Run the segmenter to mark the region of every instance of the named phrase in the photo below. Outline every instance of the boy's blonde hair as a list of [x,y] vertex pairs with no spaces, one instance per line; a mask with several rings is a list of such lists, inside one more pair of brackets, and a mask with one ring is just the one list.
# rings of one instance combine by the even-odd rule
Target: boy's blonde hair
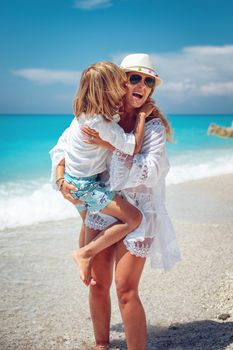
[[122,100],[126,92],[127,77],[124,71],[116,65],[107,61],[103,61],[92,65],[83,71],[80,82],[80,85],[74,100],[74,113],[77,118],[83,113],[90,117],[96,114],[100,114],[107,120],[112,120],[112,116],[118,112],[119,107],[122,103]]

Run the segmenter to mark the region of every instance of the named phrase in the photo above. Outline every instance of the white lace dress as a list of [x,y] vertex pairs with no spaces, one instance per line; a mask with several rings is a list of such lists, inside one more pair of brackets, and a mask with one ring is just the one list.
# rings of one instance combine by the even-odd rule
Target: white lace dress
[[[131,203],[140,209],[144,215],[145,234],[142,234],[143,230],[138,230],[127,235],[124,240],[127,249],[134,255],[141,257],[149,257],[151,262],[151,267],[169,270],[180,260],[180,253],[176,239],[176,235],[171,221],[166,209],[165,200],[165,178],[169,169],[169,164],[166,152],[166,139],[164,126],[159,119],[153,119],[146,123],[144,139],[140,154],[133,156],[126,155],[118,150],[114,151],[110,163],[110,189],[120,191],[123,196]],[[114,219],[102,214],[94,214],[88,216],[86,222],[88,226],[98,229],[103,229],[114,222]]]
[[[149,257],[153,268],[160,268],[166,270],[170,270],[180,259],[180,252],[177,244],[175,232],[171,221],[168,215],[165,204],[165,178],[169,169],[169,164],[166,152],[166,143],[165,130],[163,125],[159,119],[153,119],[146,123],[143,144],[140,153],[134,156],[127,155],[117,150],[109,157],[109,170],[110,176],[109,180],[110,189],[118,191],[131,203],[140,209],[144,215],[143,223],[145,230],[136,230],[125,237],[124,242],[126,247],[131,254],[141,257]],[[96,213],[87,215],[86,222],[87,226],[100,230],[104,229],[117,220],[116,219],[100,213]],[[52,181],[54,184],[54,170],[57,165],[64,156],[63,149],[66,142],[66,133],[64,133],[51,153],[53,167],[52,176]]]

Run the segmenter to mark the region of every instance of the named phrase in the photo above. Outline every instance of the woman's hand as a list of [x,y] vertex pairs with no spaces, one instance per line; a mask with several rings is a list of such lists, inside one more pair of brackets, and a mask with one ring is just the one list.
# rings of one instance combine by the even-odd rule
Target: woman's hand
[[71,203],[76,205],[77,204],[81,204],[83,203],[79,200],[74,199],[71,194],[70,192],[71,190],[76,191],[78,191],[78,189],[74,186],[70,184],[69,184],[64,180],[62,184],[62,188],[61,186],[60,191],[65,199],[71,202]]
[[115,149],[111,144],[105,141],[100,137],[98,132],[96,130],[92,129],[87,126],[83,126],[81,129],[83,134],[88,138],[85,140],[84,141],[85,143],[90,144],[96,145],[100,147],[105,148],[112,151]]

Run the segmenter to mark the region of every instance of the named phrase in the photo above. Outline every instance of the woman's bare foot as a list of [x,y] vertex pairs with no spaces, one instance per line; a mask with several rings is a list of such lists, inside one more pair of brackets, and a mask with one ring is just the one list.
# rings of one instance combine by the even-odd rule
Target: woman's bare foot
[[92,281],[91,274],[91,257],[86,255],[82,248],[77,250],[73,253],[73,258],[79,269],[80,277],[84,284],[87,286],[91,283],[93,285],[94,282]]

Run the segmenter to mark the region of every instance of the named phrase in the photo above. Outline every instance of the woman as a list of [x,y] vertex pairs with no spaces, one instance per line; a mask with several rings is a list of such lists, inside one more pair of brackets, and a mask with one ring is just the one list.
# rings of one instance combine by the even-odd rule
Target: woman
[[[145,128],[143,143],[140,153],[135,156],[128,156],[114,149],[110,162],[110,185],[112,190],[121,190],[122,195],[131,203],[139,208],[143,213],[146,219],[146,236],[136,236],[128,234],[126,238],[97,255],[92,261],[92,275],[97,284],[90,286],[89,302],[96,344],[95,349],[107,349],[109,345],[109,337],[111,308],[109,291],[112,281],[114,261],[115,263],[115,280],[118,299],[126,336],[128,350],[146,350],[146,320],[144,310],[138,294],[138,286],[147,256],[151,258],[151,267],[170,269],[181,258],[176,243],[175,233],[165,207],[165,178],[169,168],[165,147],[166,139],[171,136],[171,131],[167,121],[155,106],[152,117],[148,118]],[[119,123],[126,132],[130,132],[134,129],[137,113],[146,107],[154,89],[162,82],[154,70],[149,56],[145,54],[133,54],[125,57],[120,65],[127,72],[128,78],[127,91],[124,103],[124,111]],[[85,244],[90,241],[102,230],[113,223],[114,219],[101,214],[95,214],[87,217],[86,224],[90,228],[86,242],[79,242]],[[53,151],[52,157],[54,170],[60,164],[58,176],[63,172],[62,163],[64,156],[63,150],[66,145],[65,132]],[[86,129],[86,134],[90,136],[88,142],[108,146],[99,140],[98,135],[91,130]],[[67,200],[74,201],[69,192],[73,188],[64,182],[62,189],[62,193]]]

